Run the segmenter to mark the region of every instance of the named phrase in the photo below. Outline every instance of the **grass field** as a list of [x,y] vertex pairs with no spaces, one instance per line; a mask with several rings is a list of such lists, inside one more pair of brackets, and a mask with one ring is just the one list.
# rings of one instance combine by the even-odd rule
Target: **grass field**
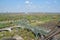
[[[12,27],[18,24],[16,24],[17,22],[17,20],[27,20],[27,21],[31,26],[35,26],[36,27],[47,23],[48,22],[52,21],[56,21],[56,22],[60,20],[60,14],[56,14],[58,13],[54,14],[55,13],[52,14],[46,13],[48,14],[41,14],[43,13],[39,14],[40,13],[36,14],[24,14],[14,13],[16,14],[13,13],[9,14],[7,13],[3,14],[5,13],[0,13],[0,29],[3,28],[12,26]],[[11,33],[9,32],[0,32],[0,39],[1,38],[3,38],[3,36],[1,36],[3,33],[5,36],[6,37],[11,37],[13,34],[16,35],[22,36],[24,39],[25,40],[29,40],[30,37],[30,40],[35,39],[35,36],[34,35],[31,31],[29,32],[26,30],[19,29],[16,33],[14,33],[15,31],[14,29]],[[17,33],[18,31],[18,35]]]

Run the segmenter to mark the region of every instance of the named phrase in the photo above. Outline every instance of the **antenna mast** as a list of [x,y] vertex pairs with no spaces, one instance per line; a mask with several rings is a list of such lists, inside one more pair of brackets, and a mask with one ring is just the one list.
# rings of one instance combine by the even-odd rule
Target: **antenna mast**
[[29,9],[30,5],[30,0],[26,0],[25,3],[25,13],[27,14],[30,8]]

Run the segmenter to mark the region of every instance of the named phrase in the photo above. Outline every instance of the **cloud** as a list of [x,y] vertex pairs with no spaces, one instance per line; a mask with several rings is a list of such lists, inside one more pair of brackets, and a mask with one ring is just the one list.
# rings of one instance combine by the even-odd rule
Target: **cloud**
[[29,1],[25,1],[26,4],[29,4],[31,2]]

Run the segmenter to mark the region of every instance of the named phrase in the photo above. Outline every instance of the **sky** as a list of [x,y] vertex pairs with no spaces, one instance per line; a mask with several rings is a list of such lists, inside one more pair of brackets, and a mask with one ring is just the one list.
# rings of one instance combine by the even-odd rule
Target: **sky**
[[0,0],[0,12],[60,12],[60,0]]

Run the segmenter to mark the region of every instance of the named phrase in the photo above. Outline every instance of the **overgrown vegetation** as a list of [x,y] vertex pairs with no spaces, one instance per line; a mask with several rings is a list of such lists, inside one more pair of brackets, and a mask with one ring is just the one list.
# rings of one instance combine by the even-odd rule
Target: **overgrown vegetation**
[[[44,24],[48,22],[51,22],[51,21],[56,21],[56,22],[60,20],[60,14],[38,14],[37,16],[36,14],[33,15],[33,14],[27,15],[27,14],[0,14],[0,30],[1,28],[10,27],[10,26],[12,27],[14,26],[17,25],[17,21],[19,21],[19,20],[27,20],[28,23],[29,23],[31,26],[34,26],[37,27],[37,26],[44,25],[45,26]],[[17,30],[15,29],[10,32],[9,31],[3,31],[3,32],[0,32],[0,39],[4,37],[13,37],[14,35],[18,35],[24,38],[24,40],[32,40],[33,39],[34,40],[35,38],[34,34],[30,31],[28,32],[28,30],[25,30],[25,29],[18,29]],[[46,25],[47,26],[47,25]]]

